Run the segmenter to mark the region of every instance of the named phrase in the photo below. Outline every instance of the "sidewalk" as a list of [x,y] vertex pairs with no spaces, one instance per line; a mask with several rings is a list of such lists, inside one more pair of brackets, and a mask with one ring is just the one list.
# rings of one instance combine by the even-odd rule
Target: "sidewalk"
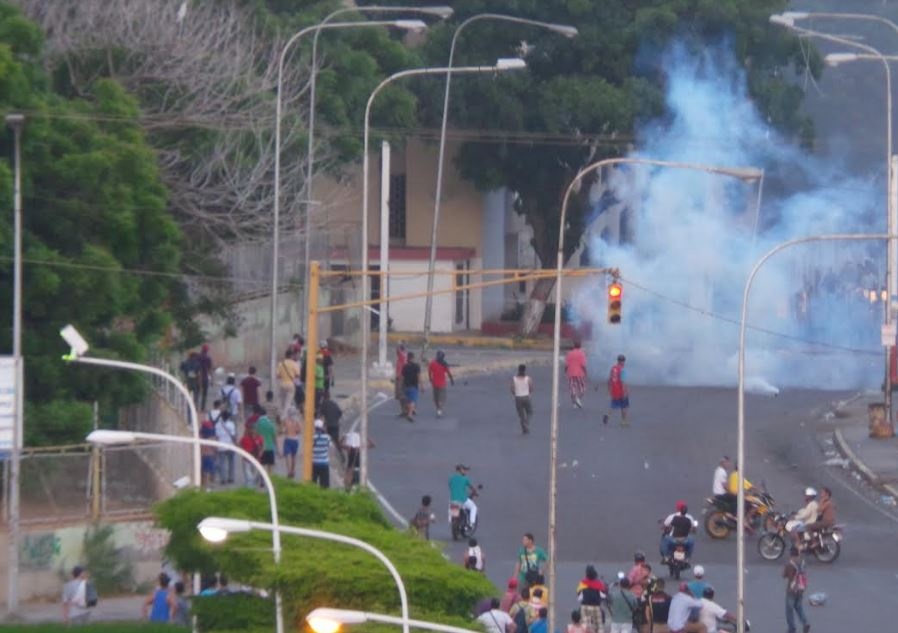
[[869,436],[868,425],[868,405],[875,402],[882,402],[882,396],[877,393],[865,393],[839,408],[835,414],[836,427],[833,432],[834,443],[838,450],[865,479],[874,486],[881,489],[893,497],[898,498],[898,437],[883,439],[874,439]]

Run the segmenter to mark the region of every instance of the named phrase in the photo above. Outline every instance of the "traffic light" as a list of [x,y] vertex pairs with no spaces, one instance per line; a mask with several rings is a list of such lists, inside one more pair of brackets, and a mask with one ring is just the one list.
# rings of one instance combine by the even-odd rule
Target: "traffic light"
[[608,286],[608,322],[612,324],[619,324],[621,321],[622,297],[622,286],[619,282],[615,281]]

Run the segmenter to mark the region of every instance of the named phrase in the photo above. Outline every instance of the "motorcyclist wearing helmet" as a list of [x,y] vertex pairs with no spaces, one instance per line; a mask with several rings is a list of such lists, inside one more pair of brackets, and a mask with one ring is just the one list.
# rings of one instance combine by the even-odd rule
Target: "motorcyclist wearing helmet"
[[477,507],[472,498],[476,493],[475,489],[467,475],[470,467],[460,463],[456,465],[456,472],[449,479],[448,483],[450,495],[450,504],[457,504],[464,507],[468,512],[470,524],[475,525],[477,516]]
[[666,562],[673,553],[675,545],[679,541],[683,542],[688,557],[691,557],[694,545],[694,540],[690,534],[695,531],[696,522],[692,515],[688,514],[688,508],[685,501],[676,501],[676,512],[671,514],[663,521],[664,531],[661,543],[662,562]]
[[807,533],[817,532],[832,527],[836,521],[836,510],[831,498],[832,494],[831,490],[826,487],[822,487],[820,491],[820,499],[818,507],[818,515],[815,521],[809,523],[804,527]]
[[817,491],[812,487],[807,487],[804,492],[805,500],[805,506],[796,512],[791,520],[786,523],[786,529],[789,533],[796,547],[800,547],[801,534],[805,531],[806,525],[817,520],[819,505],[817,499]]

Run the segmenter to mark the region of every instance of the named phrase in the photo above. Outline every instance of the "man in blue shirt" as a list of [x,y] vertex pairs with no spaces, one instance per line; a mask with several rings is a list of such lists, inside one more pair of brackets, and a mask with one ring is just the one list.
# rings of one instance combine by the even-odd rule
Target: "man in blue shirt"
[[477,506],[470,497],[474,492],[474,487],[467,475],[470,466],[462,464],[456,464],[456,472],[450,477],[448,482],[450,497],[450,504],[457,504],[464,507],[468,511],[470,524],[475,524],[477,516]]

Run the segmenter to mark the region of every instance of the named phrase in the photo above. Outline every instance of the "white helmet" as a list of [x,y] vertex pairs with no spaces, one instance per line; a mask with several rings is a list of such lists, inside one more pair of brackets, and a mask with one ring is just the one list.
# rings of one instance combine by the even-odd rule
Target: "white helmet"
[[807,487],[804,493],[805,497],[816,497],[818,494],[816,489],[812,487]]

